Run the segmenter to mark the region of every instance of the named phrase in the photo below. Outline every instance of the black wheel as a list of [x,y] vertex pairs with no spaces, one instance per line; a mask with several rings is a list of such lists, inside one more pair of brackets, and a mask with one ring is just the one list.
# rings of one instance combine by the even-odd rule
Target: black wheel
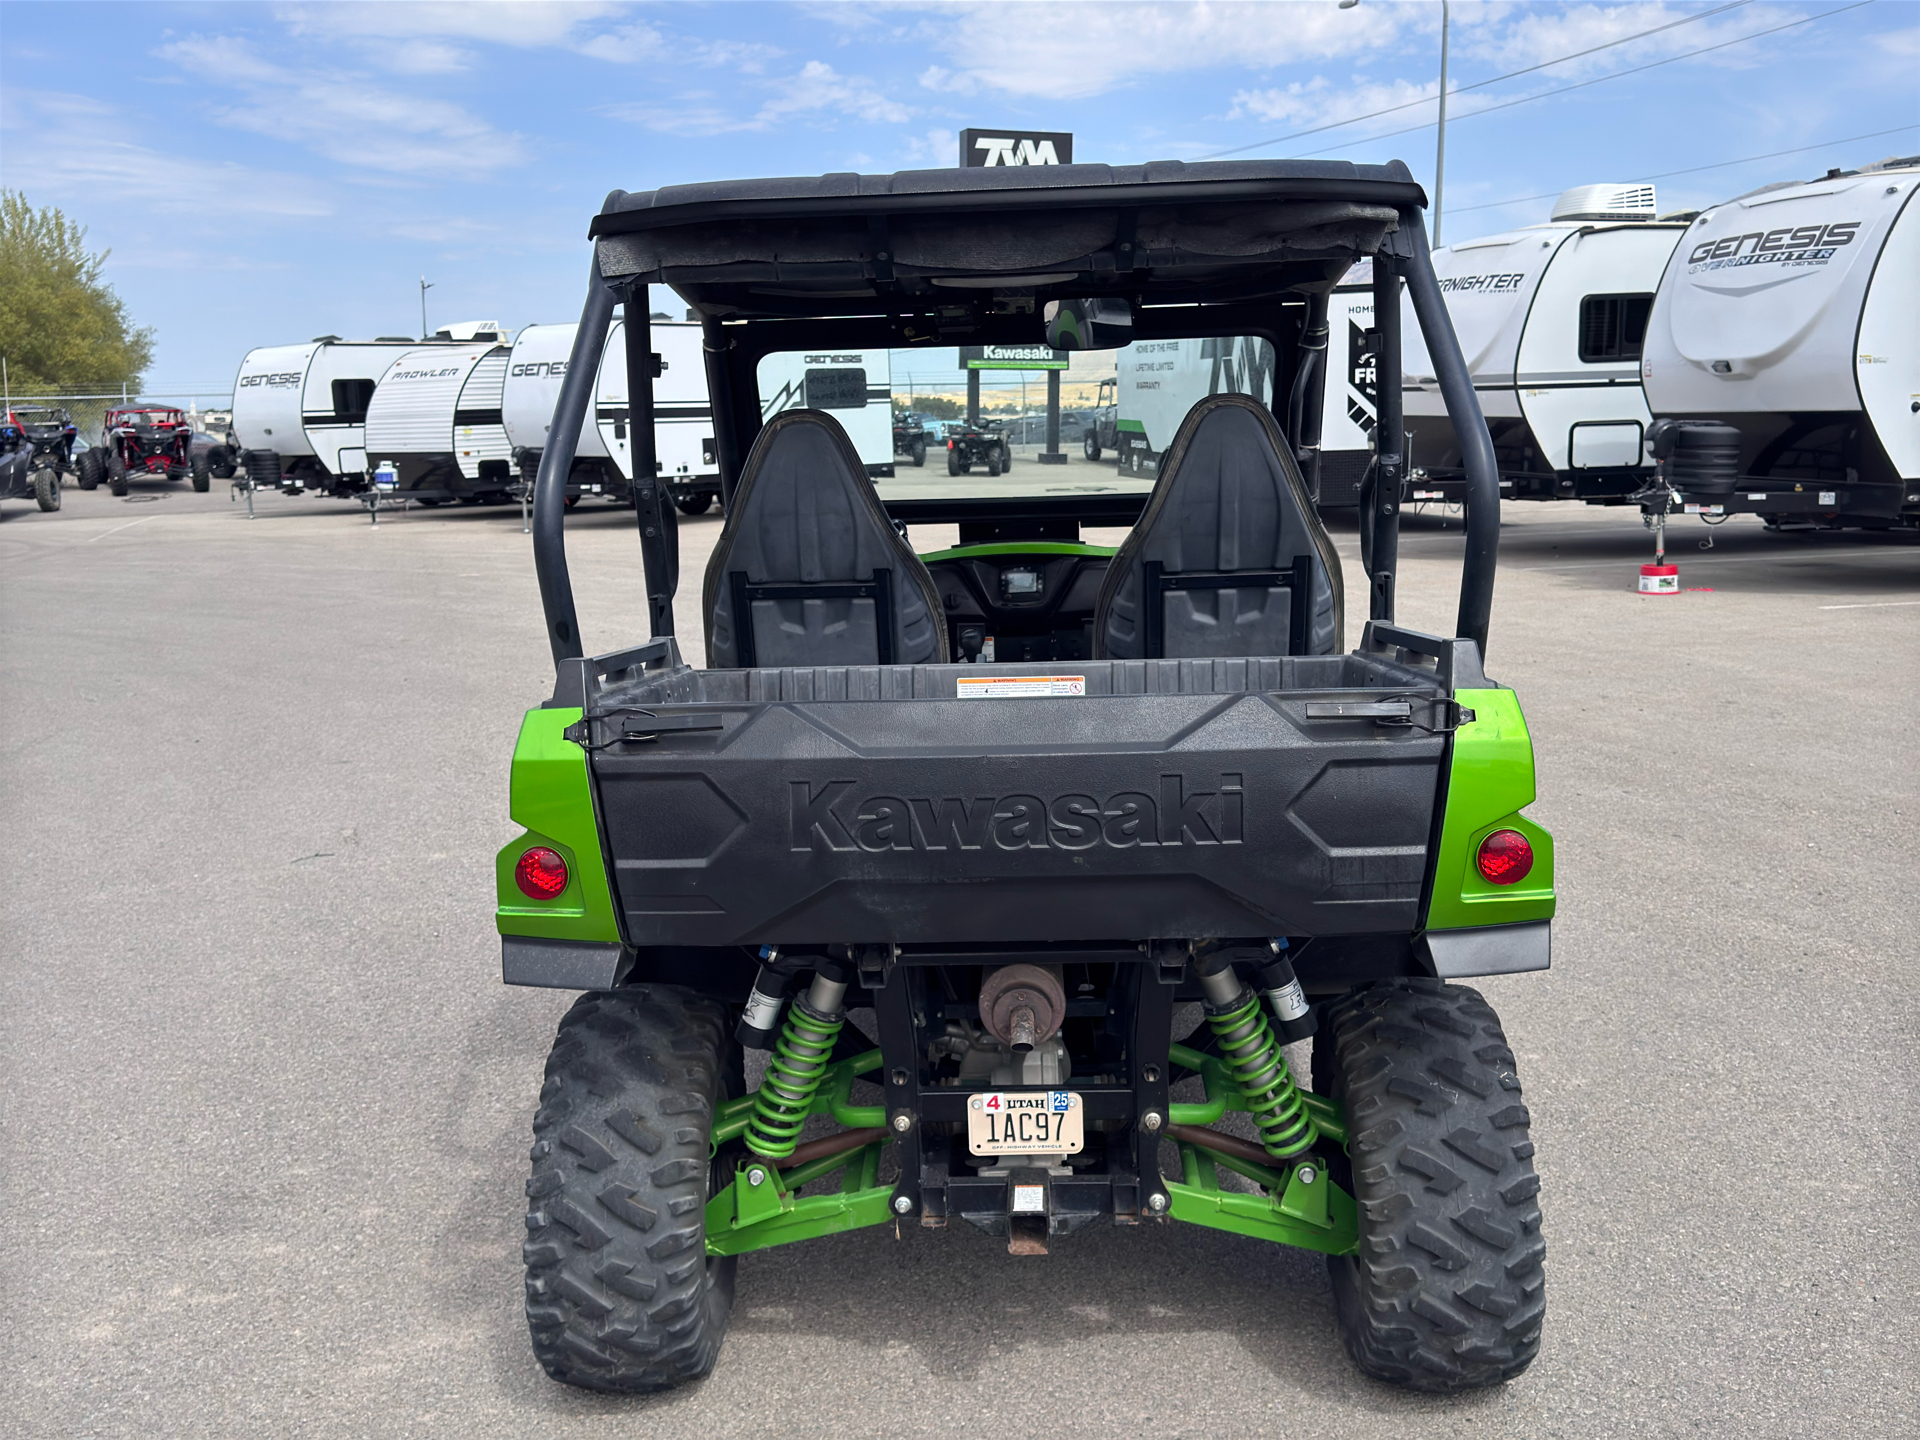
[[430,508],[439,506],[442,502],[439,498],[424,497],[417,500],[420,505]]
[[124,497],[129,493],[128,473],[123,458],[116,452],[109,452],[106,463],[106,474],[111,494],[115,496]]
[[676,506],[681,513],[691,516],[696,516],[706,513],[712,506],[714,499],[713,494],[704,492],[677,501]]
[[1096,462],[1100,460],[1102,453],[1102,449],[1095,433],[1091,427],[1084,435],[1083,445],[1084,455],[1087,460]]
[[1457,1392],[1505,1382],[1524,1371],[1538,1353],[1544,1308],[1543,1239],[1528,1113],[1499,1018],[1476,990],[1435,980],[1415,979],[1378,983],[1325,1007],[1312,1052],[1315,1087],[1342,1100],[1350,1129],[1349,1155],[1330,1157],[1332,1173],[1355,1194],[1359,1209],[1359,1256],[1329,1257],[1338,1328],[1348,1353],[1367,1375],[1421,1391]]
[[925,441],[916,439],[912,444],[910,450],[911,464],[917,468],[924,467],[926,458],[926,446]]
[[190,465],[190,476],[193,489],[198,492],[209,492],[211,483],[212,473],[209,454],[205,451],[193,456]]
[[716,1099],[740,1091],[740,1057],[718,1005],[677,987],[649,986],[583,995],[562,1019],[548,1063],[535,1129],[525,1247],[527,1313],[535,1356],[553,1379],[592,1390],[626,1392],[658,1391],[705,1376],[715,1365],[733,1302],[735,1260],[705,1255],[704,1210],[719,1170],[734,1163],[728,1148],[710,1162],[709,1138]]
[[105,458],[100,450],[90,448],[79,456],[77,463],[78,484],[82,490],[91,491],[97,488],[104,477]]
[[234,453],[226,446],[215,446],[208,453],[208,464],[213,477],[225,480],[233,478],[236,472]]
[[568,509],[576,508],[581,498],[578,494],[564,497],[564,507]]
[[947,471],[950,476],[956,476],[964,473],[965,468],[960,460],[957,450],[949,449],[947,453]]
[[61,508],[61,477],[58,471],[49,468],[36,471],[30,479],[38,507],[43,512],[55,512]]
[[986,463],[987,473],[990,477],[999,475],[1004,471],[1003,449],[999,446],[993,446],[988,448],[986,455]]

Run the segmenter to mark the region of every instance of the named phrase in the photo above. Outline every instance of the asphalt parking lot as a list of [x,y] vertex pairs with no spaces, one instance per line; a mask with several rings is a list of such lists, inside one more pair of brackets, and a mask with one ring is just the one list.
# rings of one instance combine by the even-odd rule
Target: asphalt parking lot
[[[968,1231],[869,1230],[745,1258],[732,1336],[710,1381],[660,1399],[603,1399],[550,1384],[531,1361],[521,1311],[522,1185],[542,1062],[567,996],[500,986],[491,855],[507,839],[506,770],[520,716],[551,681],[526,537],[507,508],[367,515],[336,501],[263,497],[251,522],[237,502],[176,487],[68,494],[57,515],[9,501],[0,520],[0,814],[13,858],[0,912],[0,1207],[7,1218],[0,1278],[0,1427],[6,1434],[1257,1435],[1917,1435],[1917,547],[1891,535],[1769,536],[1752,520],[1674,529],[1684,594],[1644,600],[1632,588],[1648,541],[1632,514],[1510,505],[1488,670],[1523,694],[1538,750],[1541,798],[1530,814],[1556,832],[1561,899],[1552,972],[1485,982],[1519,1055],[1544,1181],[1550,1307],[1540,1362],[1504,1390],[1452,1400],[1412,1397],[1361,1379],[1338,1349],[1320,1260],[1197,1228],[1087,1232],[1035,1259]],[[640,638],[644,605],[631,514],[586,504],[568,519],[583,630],[597,650]],[[1446,630],[1458,571],[1459,522],[1410,516],[1403,541],[1402,619]],[[701,655],[692,603],[718,517],[683,522],[682,644]],[[1345,527],[1351,644],[1359,627],[1352,526]]]

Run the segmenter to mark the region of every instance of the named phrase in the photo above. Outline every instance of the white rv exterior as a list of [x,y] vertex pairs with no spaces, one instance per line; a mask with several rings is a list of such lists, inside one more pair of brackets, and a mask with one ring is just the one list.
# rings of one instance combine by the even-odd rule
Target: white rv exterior
[[396,471],[399,491],[419,493],[422,499],[505,497],[511,488],[510,448],[501,420],[502,389],[511,348],[488,342],[445,342],[405,350],[384,375],[368,407],[365,430],[366,459],[371,471],[390,463]]
[[[720,498],[721,486],[711,403],[707,388],[701,325],[696,323],[655,320],[650,321],[651,347],[661,360],[661,372],[654,383],[656,465],[683,513],[701,514]],[[631,481],[633,469],[628,418],[629,397],[623,320],[611,326],[597,378],[594,414],[599,441],[623,481]]]
[[1917,335],[1917,161],[1910,159],[1756,191],[1705,211],[1693,222],[1667,269],[1654,304],[1641,374],[1653,413],[1661,417],[1717,419],[1741,431],[1740,488],[1880,487],[1872,498],[1836,499],[1831,507],[1843,513],[1866,502],[1882,517],[1913,510],[1921,436],[1921,342]]
[[[1685,221],[1656,221],[1653,186],[1581,186],[1561,196],[1548,222],[1435,249],[1433,265],[1496,449],[1504,496],[1520,499],[1619,500],[1644,486],[1654,473],[1643,442],[1651,418],[1639,378],[1646,322],[1663,269],[1686,227]],[[1403,297],[1404,422],[1411,435],[1411,491],[1452,497],[1460,485],[1460,453],[1410,301]]]
[[1351,507],[1358,503],[1360,486],[1372,457],[1378,398],[1378,372],[1369,334],[1375,327],[1371,260],[1358,263],[1329,295],[1327,367],[1322,386],[1319,505],[1323,508]]
[[[530,473],[545,447],[578,328],[576,323],[531,325],[522,330],[514,343],[506,372],[501,409],[507,439],[516,454],[525,458],[520,468]],[[582,426],[575,454],[579,460],[606,460],[608,455],[597,424]]]
[[1117,391],[1117,445],[1121,470],[1147,475],[1156,474],[1160,460],[1192,406],[1206,395],[1244,393],[1271,405],[1276,361],[1271,343],[1253,336],[1222,337],[1136,341],[1116,351]]
[[341,492],[356,491],[366,486],[365,417],[377,386],[396,359],[418,344],[412,341],[349,342],[323,337],[303,344],[263,347],[250,351],[241,362],[235,383],[231,430],[241,450],[278,456],[277,466],[257,461],[254,469],[290,489],[306,487]]
[[766,356],[759,363],[757,375],[763,421],[788,409],[811,408],[827,411],[844,427],[869,475],[893,475],[891,356],[886,349],[845,351],[781,352]]

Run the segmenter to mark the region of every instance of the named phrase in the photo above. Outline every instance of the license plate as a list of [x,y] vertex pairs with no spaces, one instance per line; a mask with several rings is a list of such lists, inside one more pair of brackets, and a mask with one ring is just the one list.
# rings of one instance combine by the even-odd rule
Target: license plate
[[976,1094],[971,1100],[968,1115],[969,1150],[977,1155],[1079,1154],[1084,1145],[1084,1109],[1079,1094],[1065,1091],[1013,1091]]

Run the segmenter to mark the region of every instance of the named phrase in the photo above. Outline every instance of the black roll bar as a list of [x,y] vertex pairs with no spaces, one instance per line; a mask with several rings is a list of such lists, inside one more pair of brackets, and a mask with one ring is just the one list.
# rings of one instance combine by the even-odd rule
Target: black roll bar
[[1318,500],[1318,451],[1320,435],[1320,407],[1324,392],[1324,380],[1328,350],[1327,295],[1310,296],[1298,348],[1299,355],[1294,382],[1290,389],[1286,432],[1313,496]]
[[[1425,233],[1417,211],[1402,210],[1401,228],[1411,240],[1411,254],[1405,262],[1408,294],[1423,333],[1447,411],[1460,447],[1466,482],[1466,538],[1456,634],[1475,641],[1485,657],[1498,550],[1500,515],[1500,493],[1494,447],[1432,266]],[[1385,421],[1388,387],[1383,379],[1381,415]],[[1397,416],[1400,392],[1395,388]]]
[[[1376,391],[1375,460],[1371,490],[1363,497],[1362,523],[1369,539],[1367,554],[1371,619],[1392,624],[1395,617],[1395,586],[1398,569],[1398,537],[1399,509],[1407,471],[1402,387],[1401,268],[1396,259],[1384,253],[1376,257],[1373,272],[1375,330],[1379,337],[1375,353]],[[1402,226],[1409,226],[1409,212],[1402,211]],[[1411,221],[1417,231],[1422,224],[1417,214]]]
[[628,285],[623,293],[623,334],[628,384],[628,426],[631,481],[649,610],[650,637],[674,635],[673,601],[678,579],[677,513],[669,487],[660,474],[655,423],[654,381],[660,372],[660,358],[651,348],[651,317],[646,284],[642,282]]
[[553,421],[538,467],[532,505],[532,545],[545,622],[556,667],[583,654],[564,546],[565,491],[575,458],[580,432],[596,383],[602,351],[615,302],[615,294],[601,279],[596,256],[591,264],[588,293],[557,402]]

